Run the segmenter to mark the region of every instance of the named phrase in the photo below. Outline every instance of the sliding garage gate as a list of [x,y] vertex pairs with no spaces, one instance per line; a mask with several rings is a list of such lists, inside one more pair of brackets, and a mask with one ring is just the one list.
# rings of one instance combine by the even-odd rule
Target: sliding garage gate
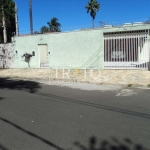
[[104,34],[104,65],[105,69],[148,69],[148,67],[150,59],[150,43],[148,40],[148,30],[144,30],[144,31],[125,32],[111,33]]

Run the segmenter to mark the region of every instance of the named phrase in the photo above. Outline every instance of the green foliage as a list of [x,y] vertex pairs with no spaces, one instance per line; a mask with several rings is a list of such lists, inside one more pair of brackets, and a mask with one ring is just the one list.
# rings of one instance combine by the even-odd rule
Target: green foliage
[[49,28],[45,26],[43,26],[42,28],[41,26],[41,31],[39,32],[43,33],[47,33],[49,30]]
[[99,11],[100,7],[100,4],[96,1],[98,0],[91,0],[88,2],[88,6],[87,4],[85,8],[87,9],[87,13],[91,13],[90,14],[92,18],[92,23],[94,28],[94,20],[96,16],[96,11]]
[[10,19],[13,17],[14,19],[15,13],[15,4],[13,0],[0,0],[0,2],[1,10],[3,8],[6,19],[7,24],[9,21],[10,23]]
[[54,17],[54,18],[51,19],[49,23],[48,21],[47,23],[49,26],[50,32],[60,32],[61,30],[60,29],[61,25],[58,21],[58,19]]
[[60,30],[61,26],[60,22],[59,24],[57,17],[56,19],[55,17],[51,19],[49,23],[48,21],[47,23],[49,26],[50,27],[45,26],[41,27],[41,33],[54,32],[61,32],[61,28]]
[[12,33],[15,32],[16,28],[15,30],[15,4],[13,0],[0,0],[0,43],[4,42],[3,41],[3,31],[2,18],[3,16],[2,9],[4,12],[5,19],[7,31],[8,42],[12,41],[11,40]]
[[40,34],[40,32],[38,31],[34,31],[34,34]]
[[128,87],[132,87],[133,84],[129,84]]

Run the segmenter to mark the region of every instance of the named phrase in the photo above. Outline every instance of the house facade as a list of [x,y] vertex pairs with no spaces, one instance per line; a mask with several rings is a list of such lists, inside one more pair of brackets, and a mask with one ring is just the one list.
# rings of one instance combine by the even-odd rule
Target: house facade
[[133,24],[125,24],[119,27],[105,26],[102,28],[91,29],[87,29],[69,32],[40,34],[16,36],[12,38],[12,42],[14,51],[15,58],[13,68],[37,68],[68,69],[72,69],[76,68],[81,69],[89,69],[93,68],[104,69],[148,69],[150,60],[150,24],[135,23]]

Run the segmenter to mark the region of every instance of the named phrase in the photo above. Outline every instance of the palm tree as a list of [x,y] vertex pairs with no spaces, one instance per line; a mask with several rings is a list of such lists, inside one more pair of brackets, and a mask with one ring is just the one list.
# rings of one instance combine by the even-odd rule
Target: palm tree
[[45,26],[41,27],[41,28],[40,32],[43,33],[47,33],[49,30],[49,28]]
[[32,0],[29,0],[29,8],[30,20],[30,31],[32,35],[33,33],[33,24],[32,11]]
[[48,26],[49,24],[50,32],[61,32],[60,27],[61,29],[61,24],[59,23],[57,17],[56,19],[55,17],[51,19],[50,22],[47,22]]
[[85,7],[87,9],[87,13],[91,13],[90,14],[92,18],[92,25],[94,29],[94,20],[96,16],[96,11],[99,11],[100,7],[100,4],[96,1],[98,0],[91,0],[87,3],[89,4]]

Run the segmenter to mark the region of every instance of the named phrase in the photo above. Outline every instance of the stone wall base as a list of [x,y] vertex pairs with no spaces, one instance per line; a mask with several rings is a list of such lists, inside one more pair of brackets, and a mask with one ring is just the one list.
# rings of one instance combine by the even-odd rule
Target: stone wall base
[[150,83],[150,71],[142,70],[99,70],[101,71],[95,70],[77,70],[79,69],[71,70],[64,70],[40,69],[1,69],[0,72],[0,78],[4,77],[11,78],[17,78],[33,80],[57,80],[61,80],[77,82],[86,82],[100,84],[100,83],[111,84],[117,84],[126,85],[130,84],[139,85],[143,85],[148,86]]
[[12,43],[8,43],[6,44],[0,44],[0,68],[12,68],[14,61],[15,57],[13,53],[13,47]]

